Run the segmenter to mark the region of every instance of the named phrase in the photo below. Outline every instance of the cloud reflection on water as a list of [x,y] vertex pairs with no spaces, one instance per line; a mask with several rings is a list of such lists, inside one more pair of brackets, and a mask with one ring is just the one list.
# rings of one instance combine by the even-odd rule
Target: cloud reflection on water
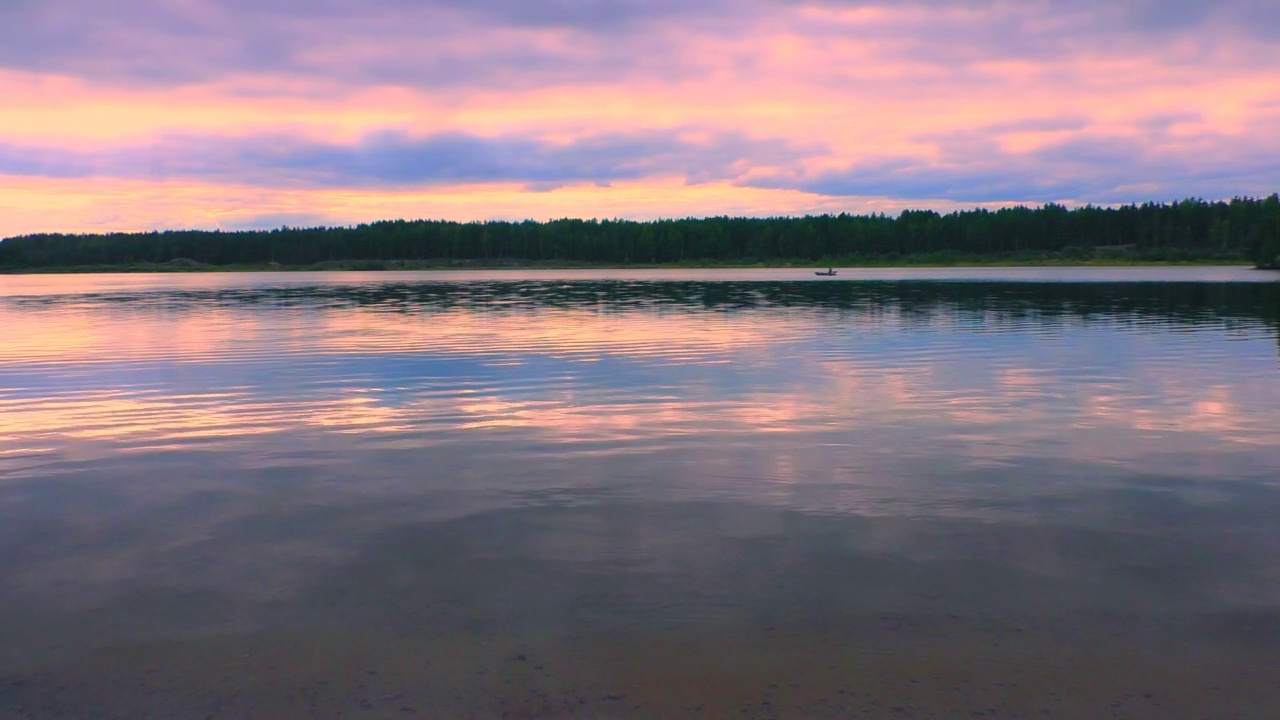
[[[0,298],[0,323],[9,333],[0,370],[0,563],[13,611],[108,638],[166,626],[172,632],[248,630],[336,605],[354,617],[412,615],[414,598],[460,624],[469,613],[544,621],[584,602],[586,616],[617,620],[641,609],[662,616],[663,589],[684,588],[678,617],[731,612],[832,614],[896,604],[937,613],[962,597],[989,607],[1127,613],[1134,597],[1169,613],[1252,613],[1280,596],[1267,510],[1276,505],[1280,387],[1276,380],[1274,285],[1033,285],[986,283],[395,283],[382,285],[140,290]],[[837,582],[845,571],[876,579],[880,586]]]
[[[1135,295],[1129,287],[1108,298],[1053,297],[1039,307],[1017,287],[878,284],[862,294],[800,294],[785,286],[666,286],[650,297],[630,286],[601,284],[544,296],[522,285],[393,287],[309,294],[311,290],[105,295],[40,305],[23,298],[0,304],[0,322],[15,331],[6,346],[0,431],[12,444],[45,445],[58,438],[135,444],[252,442],[257,434],[334,431],[401,435],[429,444],[432,432],[519,431],[550,448],[572,441],[622,444],[712,433],[850,431],[875,425],[919,423],[941,438],[1003,438],[1003,442],[969,443],[979,456],[1023,453],[1032,438],[1075,436],[1075,444],[1098,428],[1127,432],[1138,447],[1143,433],[1168,430],[1215,442],[1265,443],[1275,423],[1269,369],[1275,365],[1266,329],[1273,320],[1250,309],[1267,287],[1241,289],[1237,315],[1201,322],[1162,289]],[[1244,336],[1224,353],[1223,329]]]

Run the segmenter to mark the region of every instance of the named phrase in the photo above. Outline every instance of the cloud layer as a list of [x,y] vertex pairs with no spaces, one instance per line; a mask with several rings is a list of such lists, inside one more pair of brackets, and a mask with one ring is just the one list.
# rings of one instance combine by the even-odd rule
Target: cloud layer
[[1280,187],[1280,6],[1270,0],[1168,1],[846,0],[712,0],[692,6],[672,0],[555,0],[538,4],[508,0],[316,0],[126,0],[108,5],[84,0],[12,0],[0,12],[0,236],[46,230],[242,225],[251,217],[316,216],[349,223],[398,214],[411,194],[420,213],[475,219],[511,212],[532,217],[796,212],[1046,201],[1111,203],[1196,196],[1267,195]]
[[397,132],[376,133],[350,144],[303,139],[277,134],[244,137],[206,136],[165,136],[147,144],[86,150],[0,144],[0,168],[9,174],[64,178],[115,178],[150,181],[177,179],[287,187],[376,187],[392,188],[469,183],[522,183],[540,191],[574,183],[605,184],[654,176],[681,176],[691,183],[739,178],[757,164],[792,163],[804,152],[785,140],[754,140],[737,133],[687,139],[678,132],[651,131],[638,133],[594,135],[559,143],[513,135],[489,138],[455,132],[416,137]]

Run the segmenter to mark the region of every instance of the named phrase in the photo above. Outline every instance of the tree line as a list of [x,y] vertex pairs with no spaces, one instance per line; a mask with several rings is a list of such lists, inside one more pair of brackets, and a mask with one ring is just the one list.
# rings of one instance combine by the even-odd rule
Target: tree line
[[347,227],[288,228],[234,232],[189,230],[137,233],[28,235],[0,240],[0,269],[197,262],[213,265],[311,265],[344,261],[382,262],[391,261],[457,262],[554,261],[589,263],[650,264],[709,262],[745,263],[794,261],[821,264],[906,260],[942,262],[980,259],[1055,257],[1066,260],[1111,257],[1143,260],[1250,259],[1261,265],[1274,265],[1280,255],[1280,194],[1262,198],[1237,198],[1230,201],[1187,200],[1115,207],[1045,205],[1033,208],[976,209],[942,214],[927,210],[910,210],[893,217],[886,214],[756,218],[717,217],[647,221],[562,219],[547,222],[392,220]]

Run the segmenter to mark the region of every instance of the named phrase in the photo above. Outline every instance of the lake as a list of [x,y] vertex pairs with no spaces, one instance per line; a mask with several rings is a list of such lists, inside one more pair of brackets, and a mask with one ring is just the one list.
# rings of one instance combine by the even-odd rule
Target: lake
[[809,270],[561,271],[0,276],[0,716],[19,718],[834,718],[839,717],[1276,718],[1280,700],[1280,274],[1232,268],[857,269],[818,279]]

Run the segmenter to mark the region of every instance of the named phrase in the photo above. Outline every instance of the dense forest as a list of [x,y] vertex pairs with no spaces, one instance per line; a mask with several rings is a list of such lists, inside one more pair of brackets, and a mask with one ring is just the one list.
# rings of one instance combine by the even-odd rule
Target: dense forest
[[1168,203],[1070,209],[1053,203],[1036,208],[977,209],[946,214],[923,210],[903,211],[899,216],[846,214],[798,217],[685,219],[649,221],[568,219],[543,222],[382,221],[349,228],[283,228],[267,231],[175,231],[94,235],[41,234],[10,238],[0,242],[0,268],[14,270],[60,267],[163,264],[250,265],[384,267],[397,261],[495,264],[548,261],[611,264],[806,262],[815,264],[938,263],[990,260],[1251,260],[1262,266],[1275,266],[1280,255],[1280,195],[1260,199],[1239,198],[1226,202],[1191,199]]

